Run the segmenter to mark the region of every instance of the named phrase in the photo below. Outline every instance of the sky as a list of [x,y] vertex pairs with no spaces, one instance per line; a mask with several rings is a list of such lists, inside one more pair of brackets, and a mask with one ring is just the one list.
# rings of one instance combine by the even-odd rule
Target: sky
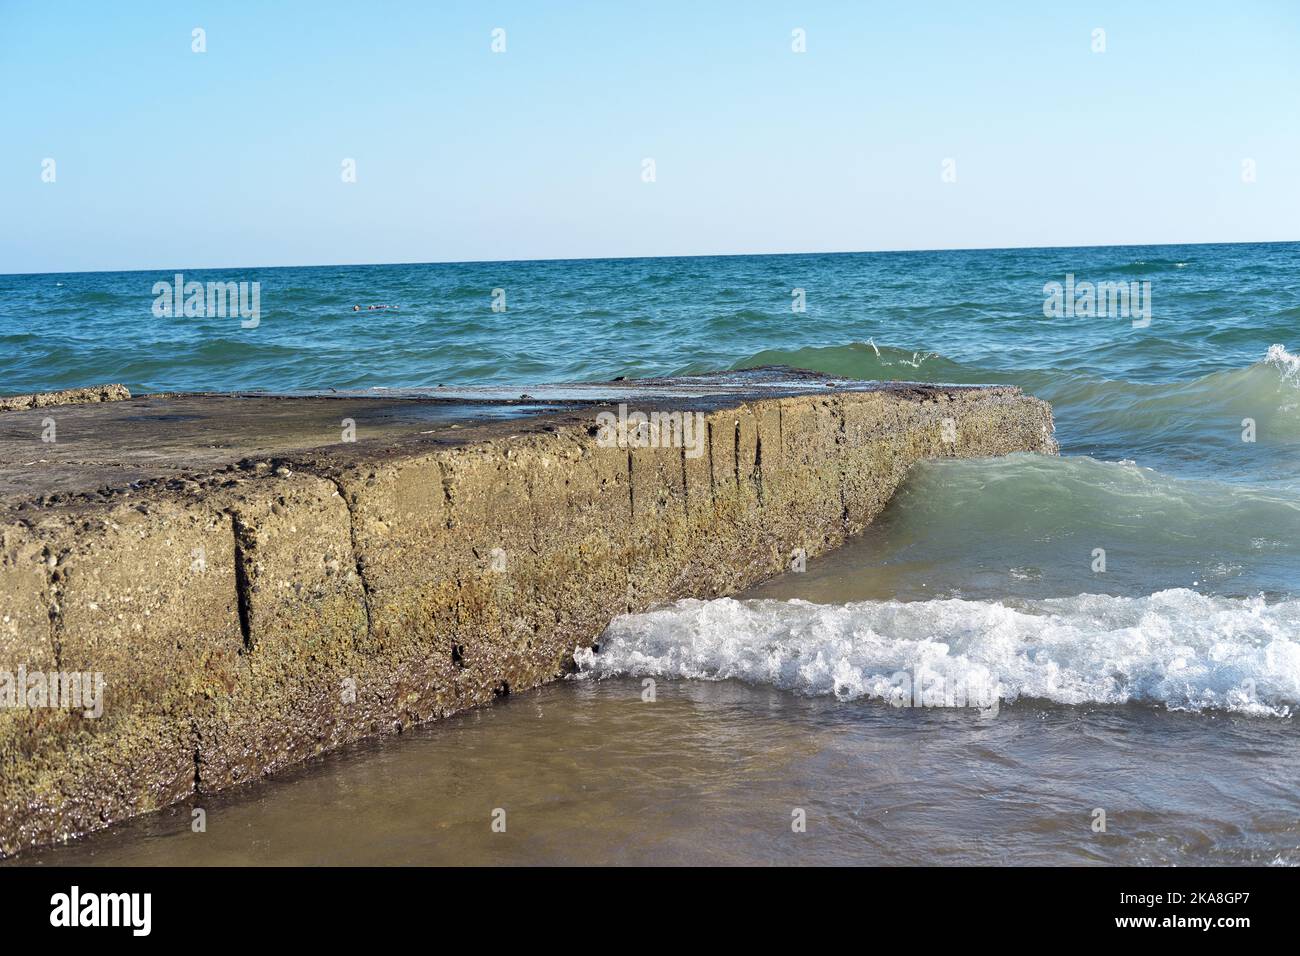
[[[0,273],[397,262],[1284,240],[1300,240],[1300,3],[1290,0],[1219,2],[674,2],[250,2],[64,3],[57,0],[0,0]],[[505,52],[493,52],[493,30],[504,30]],[[201,29],[207,50],[195,53],[194,29]]]

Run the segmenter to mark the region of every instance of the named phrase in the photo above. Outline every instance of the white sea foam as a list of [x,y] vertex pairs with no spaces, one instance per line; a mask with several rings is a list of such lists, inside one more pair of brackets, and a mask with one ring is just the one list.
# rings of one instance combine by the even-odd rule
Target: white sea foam
[[1269,347],[1264,363],[1277,367],[1281,372],[1284,379],[1293,385],[1300,385],[1300,356],[1290,353],[1283,344],[1274,344]]
[[996,686],[1001,700],[1044,699],[1063,705],[1149,703],[1186,711],[1218,710],[1288,718],[1300,704],[1300,602],[1210,597],[1181,588],[1138,598],[1085,594],[1076,597],[1014,603],[950,600],[817,605],[802,601],[687,600],[647,613],[617,617],[601,638],[599,652],[583,649],[575,654],[582,677],[645,676],[715,680],[732,678],[807,694],[890,699],[899,672],[926,672],[967,687]]

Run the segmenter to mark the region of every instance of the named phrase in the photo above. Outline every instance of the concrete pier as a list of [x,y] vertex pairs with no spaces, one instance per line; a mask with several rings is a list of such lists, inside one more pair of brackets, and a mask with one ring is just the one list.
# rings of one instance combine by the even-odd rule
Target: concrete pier
[[[869,384],[779,368],[602,385],[302,395],[178,395],[138,397],[90,388],[77,405],[34,396],[0,401],[0,683],[10,674],[10,703],[0,709],[0,855],[72,836],[184,799],[240,784],[367,735],[395,732],[560,677],[614,616],[672,599],[730,594],[784,570],[798,548],[812,558],[872,522],[917,459],[1055,451],[1050,407],[1012,388]],[[15,686],[20,666],[26,675],[102,674],[102,714],[35,703]],[[698,444],[685,431],[619,434],[607,423],[655,413],[701,416]]]

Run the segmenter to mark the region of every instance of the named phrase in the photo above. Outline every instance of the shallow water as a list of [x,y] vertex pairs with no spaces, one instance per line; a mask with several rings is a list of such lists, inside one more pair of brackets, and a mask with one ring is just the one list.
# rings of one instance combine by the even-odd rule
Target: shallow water
[[[812,864],[1300,864],[1300,754],[1294,722],[1227,716],[1195,718],[1142,707],[1060,708],[1021,702],[987,718],[972,710],[896,708],[874,701],[808,697],[739,682],[659,681],[651,704],[638,680],[567,680],[403,735],[362,743],[257,784],[138,819],[70,845],[18,858],[24,864]],[[194,805],[206,809],[206,832],[190,830]],[[491,829],[496,809],[505,810],[505,833]],[[794,832],[794,812],[804,810],[807,832]],[[1096,809],[1105,810],[1105,833],[1093,832]]]

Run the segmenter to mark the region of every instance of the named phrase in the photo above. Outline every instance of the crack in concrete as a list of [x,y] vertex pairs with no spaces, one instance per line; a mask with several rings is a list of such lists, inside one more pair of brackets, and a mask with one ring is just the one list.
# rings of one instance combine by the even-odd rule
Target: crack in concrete
[[707,422],[708,448],[708,456],[710,491],[711,503],[716,505],[715,467],[713,445],[713,426],[712,422]]
[[193,793],[198,794],[201,790],[202,738],[198,720],[191,718],[191,732],[194,739],[194,749],[193,756],[194,762]]
[[778,401],[776,404],[778,427],[778,459],[784,463],[785,451],[783,428],[783,410],[784,402]]
[[633,456],[632,449],[629,447],[627,451],[627,467],[629,502],[629,520],[635,520],[635,492],[633,480]]
[[740,419],[736,419],[734,423],[733,471],[735,484],[739,491],[741,484],[741,455],[740,451],[741,437]]
[[46,588],[50,603],[48,608],[50,640],[56,671],[62,671],[62,637],[64,629],[64,623],[61,597],[62,589],[59,583],[60,577],[56,569],[56,557],[46,544],[42,552]]
[[249,553],[254,547],[254,535],[234,510],[226,512],[231,521],[237,609],[244,654],[250,652],[253,648],[251,621],[251,586],[248,571]]
[[440,458],[436,460],[442,479],[442,486],[446,511],[445,527],[450,530],[454,528],[453,511],[453,480],[446,462]]
[[349,525],[349,536],[354,568],[362,590],[362,601],[366,622],[366,634],[368,642],[374,639],[372,603],[372,588],[366,576],[365,567],[357,537],[357,516],[354,509],[354,503],[348,494],[341,480],[337,477],[330,475],[317,475],[315,476],[331,482],[342,500],[348,513]]
[[847,488],[847,414],[845,404],[841,398],[833,403],[833,407],[838,410],[839,418],[839,427],[836,444],[840,461],[840,474],[839,487],[841,506],[841,521],[846,532],[849,527],[849,512]]
[[682,483],[682,499],[684,515],[689,520],[690,516],[689,491],[686,451],[686,444],[684,441],[679,448],[679,452]]

